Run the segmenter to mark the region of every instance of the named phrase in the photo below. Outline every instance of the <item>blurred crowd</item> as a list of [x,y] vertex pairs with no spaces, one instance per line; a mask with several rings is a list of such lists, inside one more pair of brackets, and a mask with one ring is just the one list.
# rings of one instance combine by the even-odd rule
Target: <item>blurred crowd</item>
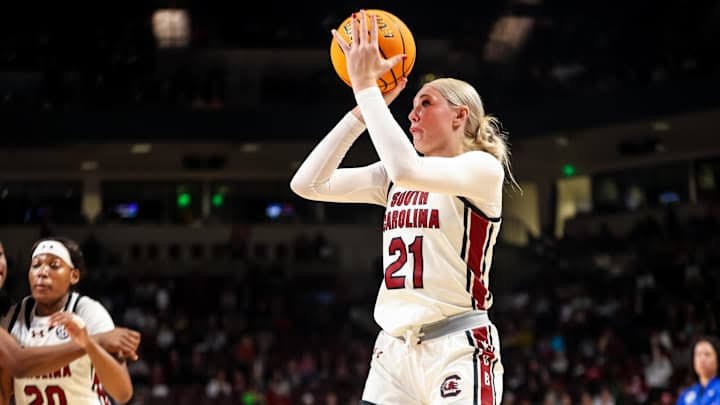
[[[690,345],[699,334],[718,335],[717,313],[720,308],[720,253],[713,247],[720,246],[720,222],[712,214],[679,221],[670,206],[663,220],[641,219],[627,235],[614,235],[607,227],[559,239],[544,237],[532,240],[521,255],[529,274],[510,268],[500,259],[492,266],[495,273],[514,271],[518,278],[511,288],[496,287],[496,301],[490,313],[500,332],[504,368],[504,404],[673,404],[680,390],[693,383]],[[84,243],[89,262],[96,264],[81,285],[81,292],[101,300],[112,313],[117,324],[142,331],[140,360],[129,365],[135,386],[134,404],[346,404],[359,402],[377,329],[371,315],[381,271],[356,274],[338,269],[327,272],[293,272],[291,266],[250,256],[242,268],[208,269],[183,274],[106,271],[92,243]],[[298,264],[328,268],[323,246],[336,241],[311,244],[298,242]],[[498,252],[510,247],[498,244]],[[19,293],[18,282],[10,290]]]
[[541,265],[538,277],[497,303],[494,316],[502,335],[506,391],[504,403],[585,404],[674,404],[680,389],[695,383],[691,365],[691,345],[700,334],[719,335],[717,315],[720,306],[720,255],[715,248],[720,242],[720,227],[716,217],[708,215],[679,223],[670,208],[663,222],[650,218],[639,221],[628,235],[619,238],[603,226],[599,232],[561,240],[548,239],[535,241],[533,248]]

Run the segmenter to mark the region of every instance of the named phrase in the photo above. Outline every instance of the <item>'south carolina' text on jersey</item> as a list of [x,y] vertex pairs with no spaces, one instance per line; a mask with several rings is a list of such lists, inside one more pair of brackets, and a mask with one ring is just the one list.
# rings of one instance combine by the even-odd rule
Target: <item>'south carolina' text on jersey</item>
[[395,192],[390,199],[390,207],[387,208],[385,215],[383,229],[384,231],[399,228],[440,228],[438,209],[428,208],[416,208],[414,207],[404,208],[410,206],[422,206],[427,204],[429,192],[415,191],[403,191],[401,192]]

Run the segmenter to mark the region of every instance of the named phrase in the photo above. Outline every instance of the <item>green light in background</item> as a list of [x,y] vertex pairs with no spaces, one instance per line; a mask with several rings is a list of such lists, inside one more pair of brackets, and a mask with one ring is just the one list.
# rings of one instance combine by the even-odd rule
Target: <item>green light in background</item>
[[562,168],[563,175],[566,177],[570,177],[576,174],[576,168],[571,164],[564,164]]
[[190,194],[186,192],[183,192],[178,194],[177,199],[177,203],[178,207],[184,208],[189,206],[191,202],[191,198]]
[[216,193],[212,195],[211,200],[212,205],[216,207],[221,207],[224,203],[224,195],[221,193]]

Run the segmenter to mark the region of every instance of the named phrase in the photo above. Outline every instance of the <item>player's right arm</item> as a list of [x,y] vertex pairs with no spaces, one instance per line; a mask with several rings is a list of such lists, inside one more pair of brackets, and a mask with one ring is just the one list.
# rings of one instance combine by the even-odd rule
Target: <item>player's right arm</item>
[[341,162],[347,152],[354,142],[364,130],[364,126],[352,113],[348,113],[316,146],[307,157],[298,169],[290,183],[290,188],[298,195],[309,200],[333,202],[360,202],[380,204],[384,204],[383,191],[383,184],[387,184],[387,177],[381,164],[377,163],[362,167],[346,168],[339,168]]
[[[340,163],[351,146],[365,129],[364,122],[360,108],[356,106],[353,110],[345,115],[342,119],[311,152],[297,171],[290,184],[291,189],[301,197],[312,200],[334,202],[360,202],[384,205],[386,201],[386,194],[389,181],[383,165],[379,162],[363,167],[339,169]],[[391,91],[384,95],[385,103],[389,105],[400,93],[408,82],[404,80]]]
[[84,321],[81,317],[70,312],[60,311],[52,315],[50,319],[50,325],[62,325],[70,337],[85,350],[89,357],[96,373],[105,390],[112,398],[121,403],[126,403],[132,398],[133,392],[132,382],[126,365],[124,361],[119,361],[114,358],[97,343],[96,340],[88,335],[88,331]]

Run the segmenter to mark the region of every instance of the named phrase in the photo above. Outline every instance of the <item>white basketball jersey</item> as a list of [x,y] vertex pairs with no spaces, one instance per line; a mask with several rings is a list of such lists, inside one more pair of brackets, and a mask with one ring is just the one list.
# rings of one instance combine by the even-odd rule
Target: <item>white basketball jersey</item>
[[489,275],[494,245],[500,228],[501,218],[490,218],[463,197],[405,189],[392,184],[389,190],[383,226],[383,256],[384,278],[377,298],[374,315],[377,323],[388,333],[400,337],[406,330],[470,310],[487,310],[492,304],[492,296],[489,290]]
[[[26,378],[15,378],[14,383],[15,403],[33,405],[37,404],[74,405],[110,405],[109,401],[91,363],[89,356],[85,355],[54,372],[42,376]],[[62,327],[48,328],[49,316],[37,316],[35,301],[30,297],[26,297],[22,302],[13,306],[3,320],[3,324],[23,347],[50,346],[71,342],[71,339]],[[114,328],[114,324],[107,310],[98,302],[88,297],[72,293],[65,308],[66,311],[74,312],[84,320],[89,334],[96,334],[109,331]]]

